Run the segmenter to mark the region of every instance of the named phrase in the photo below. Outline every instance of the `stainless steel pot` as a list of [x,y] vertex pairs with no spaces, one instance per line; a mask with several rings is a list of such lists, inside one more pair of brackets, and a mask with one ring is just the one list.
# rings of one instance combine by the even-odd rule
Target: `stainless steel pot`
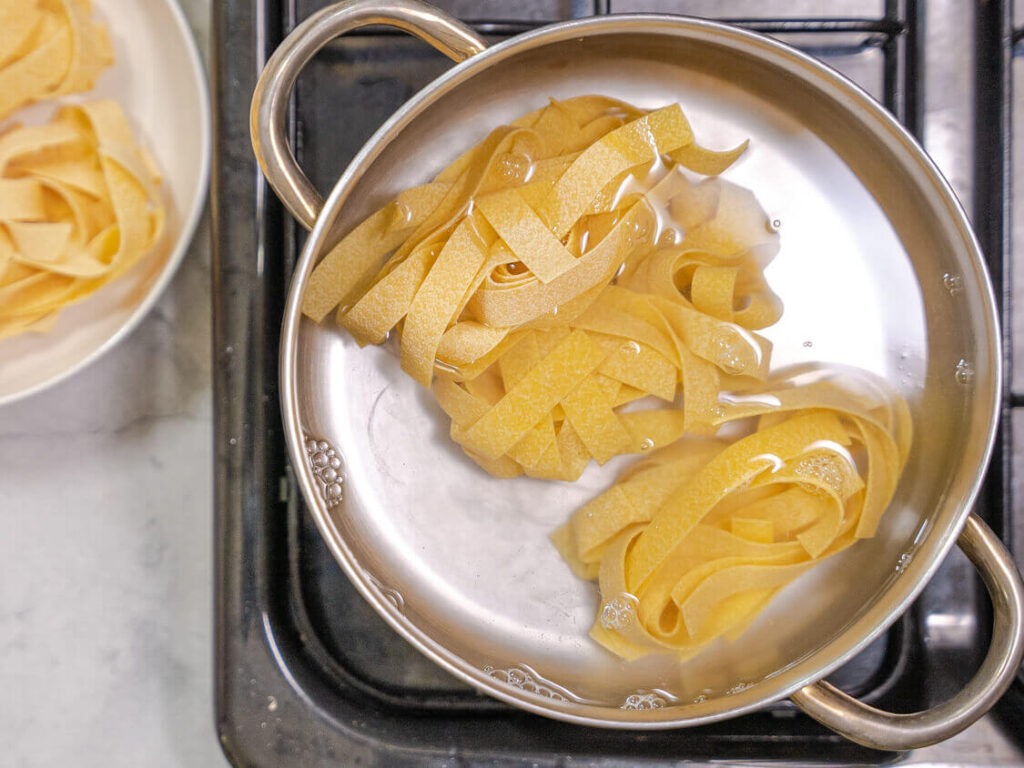
[[[906,749],[937,742],[964,729],[991,707],[1012,680],[1024,651],[1024,587],[1007,551],[971,511],[993,443],[1000,395],[1000,342],[992,291],[976,241],[950,188],[916,142],[863,91],[821,63],[779,42],[722,24],[671,16],[613,16],[561,23],[489,47],[472,30],[417,0],[355,1],[328,7],[302,23],[270,58],[254,95],[251,130],[255,151],[267,178],[290,212],[311,231],[290,288],[281,342],[281,401],[288,444],[303,494],[332,553],[367,600],[403,637],[444,668],[479,689],[529,711],[581,724],[639,729],[689,726],[736,716],[787,696],[810,716],[859,743],[882,749]],[[339,331],[301,318],[299,300],[316,259],[341,234],[404,187],[423,182],[493,127],[557,97],[601,92],[650,107],[680,100],[704,143],[723,147],[749,136],[752,150],[729,177],[752,188],[783,225],[783,252],[767,276],[788,305],[782,321],[770,331],[776,364],[828,358],[869,368],[898,382],[913,406],[917,438],[902,483],[878,533],[792,584],[738,642],[711,650],[684,665],[653,659],[627,664],[611,658],[586,638],[596,599],[592,586],[574,580],[545,537],[571,510],[606,484],[616,468],[588,471],[576,485],[487,478],[449,445],[439,412],[382,348],[360,350]],[[370,24],[388,24],[417,36],[460,63],[421,91],[381,127],[349,165],[325,203],[297,165],[286,139],[286,106],[297,75],[317,50],[341,33]],[[960,694],[934,709],[910,715],[884,713],[849,697],[822,680],[879,635],[907,608],[956,542],[980,571],[994,604],[993,642],[981,668]]]

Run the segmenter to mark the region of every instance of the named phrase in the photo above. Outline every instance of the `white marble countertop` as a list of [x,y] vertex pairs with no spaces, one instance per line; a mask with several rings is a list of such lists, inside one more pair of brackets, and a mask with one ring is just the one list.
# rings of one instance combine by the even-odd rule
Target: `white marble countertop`
[[[0,480],[3,533],[0,538],[0,744],[0,764],[28,768],[59,765],[200,768],[226,765],[214,730],[212,653],[213,537],[210,352],[210,242],[208,217],[200,228],[181,270],[153,312],[123,344],[73,379],[25,402],[0,410]],[[916,753],[914,762],[1017,764],[1015,755],[987,717],[939,753],[930,749]],[[209,64],[209,0],[180,0]]]
[[[0,488],[3,532],[0,536],[0,724],[1,765],[22,768],[63,765],[207,768],[226,765],[214,731],[212,653],[212,480],[210,352],[210,240],[208,217],[197,233],[187,259],[156,308],[127,340],[79,375],[42,394],[0,410]],[[181,0],[208,63],[210,0]]]

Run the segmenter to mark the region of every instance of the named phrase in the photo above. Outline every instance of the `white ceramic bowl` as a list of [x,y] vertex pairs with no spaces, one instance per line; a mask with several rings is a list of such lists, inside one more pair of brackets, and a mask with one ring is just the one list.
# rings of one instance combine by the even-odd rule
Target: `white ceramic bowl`
[[60,314],[55,328],[47,334],[24,334],[0,341],[0,406],[40,391],[64,379],[93,362],[128,335],[156,302],[184,257],[204,207],[209,178],[211,139],[209,96],[204,68],[184,15],[175,0],[94,0],[95,16],[107,24],[116,56],[114,65],[102,73],[94,90],[37,104],[16,113],[10,120],[32,125],[49,121],[59,105],[110,98],[119,102],[129,118],[138,140],[154,154],[163,172],[162,192],[168,213],[167,228],[159,244],[124,275]]

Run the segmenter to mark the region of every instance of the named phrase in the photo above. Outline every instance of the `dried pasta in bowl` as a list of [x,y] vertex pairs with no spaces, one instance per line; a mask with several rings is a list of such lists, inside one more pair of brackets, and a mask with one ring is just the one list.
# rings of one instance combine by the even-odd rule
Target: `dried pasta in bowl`
[[137,146],[124,113],[114,101],[103,101],[60,109],[50,125],[15,127],[0,135],[0,339],[26,331],[46,331],[53,325],[61,309],[88,296],[129,269],[160,240],[166,212],[159,191],[159,172],[148,153]]
[[89,0],[0,0],[0,121],[4,120],[20,107],[30,103],[62,95],[90,90],[99,74],[113,63],[113,54],[106,26],[91,19],[92,8]]

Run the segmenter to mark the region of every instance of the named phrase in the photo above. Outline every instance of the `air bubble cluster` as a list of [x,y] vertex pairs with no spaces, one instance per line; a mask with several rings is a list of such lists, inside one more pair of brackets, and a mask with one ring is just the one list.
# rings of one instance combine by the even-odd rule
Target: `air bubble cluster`
[[601,627],[610,630],[620,630],[632,624],[634,620],[636,611],[636,600],[631,596],[623,594],[612,599],[602,606],[599,621]]
[[943,276],[943,284],[947,291],[952,295],[962,292],[963,288],[963,279],[961,275],[950,273],[945,273]]
[[321,484],[321,493],[328,506],[335,506],[342,500],[342,478],[340,474],[341,461],[336,452],[326,441],[319,441],[311,438],[306,441],[305,448],[313,472]]
[[529,158],[521,154],[513,153],[508,153],[499,158],[498,167],[501,177],[507,181],[524,181],[527,177],[531,164]]
[[961,359],[957,364],[955,370],[955,378],[958,384],[963,385],[968,385],[974,377],[974,368],[972,364],[963,359]]
[[[843,474],[839,467],[835,458],[825,454],[819,454],[801,459],[795,466],[794,471],[797,475],[814,479],[826,485],[837,494],[841,493],[843,482]],[[820,490],[820,485],[816,483],[807,483],[805,489],[813,492]]]

